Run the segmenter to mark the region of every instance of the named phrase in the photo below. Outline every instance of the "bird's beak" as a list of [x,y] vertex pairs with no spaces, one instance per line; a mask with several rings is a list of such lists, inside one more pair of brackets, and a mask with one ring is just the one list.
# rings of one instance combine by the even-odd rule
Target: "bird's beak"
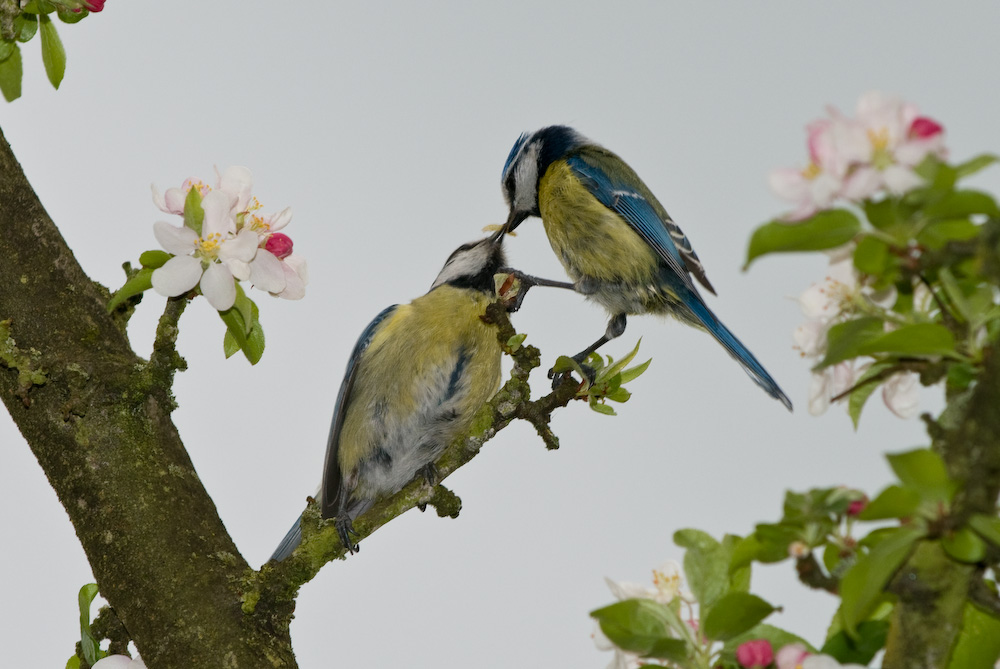
[[527,212],[517,212],[513,209],[511,209],[509,216],[501,231],[504,234],[514,231],[529,215]]

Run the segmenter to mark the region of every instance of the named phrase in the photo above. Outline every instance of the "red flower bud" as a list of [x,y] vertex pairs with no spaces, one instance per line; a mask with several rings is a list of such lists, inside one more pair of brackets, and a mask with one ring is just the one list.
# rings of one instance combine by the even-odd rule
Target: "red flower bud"
[[264,248],[280,259],[284,259],[292,253],[293,247],[293,243],[290,237],[282,233],[274,233],[270,235],[265,243]]
[[925,117],[917,117],[912,123],[908,131],[909,138],[915,138],[926,139],[942,133],[944,129],[940,124],[932,119]]
[[739,645],[736,652],[736,658],[740,665],[749,669],[762,669],[770,665],[774,659],[772,646],[769,641],[762,639],[758,639],[745,642]]
[[862,499],[851,501],[847,510],[847,515],[852,517],[856,516],[868,505],[869,501],[867,497],[863,497]]

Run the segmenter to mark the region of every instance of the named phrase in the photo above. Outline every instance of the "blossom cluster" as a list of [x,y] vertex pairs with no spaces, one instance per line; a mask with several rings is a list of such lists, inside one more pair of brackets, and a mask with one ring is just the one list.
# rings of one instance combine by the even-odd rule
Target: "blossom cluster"
[[[676,561],[669,560],[653,571],[653,586],[623,581],[615,581],[609,578],[605,579],[608,586],[614,597],[619,601],[630,599],[648,599],[661,604],[669,604],[678,599],[687,606],[688,616],[685,622],[695,631],[699,625],[694,613],[695,599],[693,595],[684,585],[681,567]],[[603,633],[599,624],[595,624],[595,628],[592,634],[596,647],[603,651],[614,651],[614,656],[607,669],[631,669],[642,665],[638,654],[620,649]]]
[[828,109],[829,117],[815,121],[807,126],[808,164],[805,168],[787,168],[775,170],[769,176],[770,187],[780,197],[793,203],[796,207],[784,219],[798,222],[830,206],[838,199],[860,202],[884,191],[897,195],[921,185],[923,181],[913,169],[929,156],[945,158],[944,129],[937,121],[919,114],[916,106],[874,90],[862,96],[857,105],[855,118],[847,117],[833,107]]
[[[818,362],[825,355],[827,348],[827,333],[832,326],[858,315],[887,313],[896,302],[897,292],[893,287],[877,291],[863,282],[853,264],[854,244],[849,244],[830,254],[830,262],[825,280],[809,287],[797,299],[807,320],[793,331],[794,346],[803,356]],[[824,414],[833,399],[850,390],[869,368],[870,364],[859,365],[852,359],[829,366],[812,374],[809,390],[808,411],[814,415]],[[882,394],[886,406],[899,418],[910,418],[918,413],[919,376],[912,372],[901,372],[891,376],[883,385]],[[914,311],[929,311],[931,294],[921,282],[914,287]]]
[[[249,280],[255,288],[286,299],[303,298],[308,279],[305,259],[293,253],[292,239],[281,231],[291,220],[291,208],[267,215],[260,213],[261,205],[252,194],[252,175],[246,167],[230,167],[218,176],[215,189],[196,179],[188,179],[181,186],[162,193],[153,186],[153,201],[162,212],[183,216],[186,223],[178,226],[162,221],[154,223],[154,235],[163,248],[174,256],[152,272],[152,287],[162,295],[170,297],[184,294],[198,287],[215,310],[224,311],[232,307],[236,298],[235,280]],[[190,207],[200,207],[204,216],[198,230],[188,222],[194,218]],[[193,205],[189,195],[193,188],[199,196]]]

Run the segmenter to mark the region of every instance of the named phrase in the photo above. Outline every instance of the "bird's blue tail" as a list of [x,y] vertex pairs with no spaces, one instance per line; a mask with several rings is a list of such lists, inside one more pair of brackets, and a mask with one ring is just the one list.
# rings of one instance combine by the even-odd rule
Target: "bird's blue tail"
[[270,560],[281,561],[288,557],[298,546],[301,541],[301,529],[300,525],[301,519],[301,515],[286,534],[272,555]]
[[714,314],[696,293],[691,293],[689,299],[684,302],[699,322],[712,334],[734,359],[740,363],[746,373],[769,395],[777,399],[791,412],[792,404],[790,400],[756,358]]

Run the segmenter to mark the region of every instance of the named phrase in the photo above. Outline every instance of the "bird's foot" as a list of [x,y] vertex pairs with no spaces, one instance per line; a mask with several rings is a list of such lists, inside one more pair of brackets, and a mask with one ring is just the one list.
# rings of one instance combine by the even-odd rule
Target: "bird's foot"
[[[417,470],[417,475],[422,476],[427,485],[433,488],[438,485],[440,481],[435,463],[431,462]],[[419,503],[417,506],[421,512],[425,512],[427,504],[425,503]]]
[[[568,379],[572,379],[573,369],[560,372],[556,372],[554,368],[547,371],[548,378],[552,380],[552,389],[555,390]],[[579,371],[582,372],[583,379],[578,385],[584,382],[592,386],[596,378],[596,371],[590,366],[582,363],[578,363]]]
[[354,529],[351,520],[349,516],[338,517],[335,521],[335,526],[339,537],[343,545],[348,551],[352,555],[360,550],[360,546],[351,539],[352,535],[357,536],[358,534]]

